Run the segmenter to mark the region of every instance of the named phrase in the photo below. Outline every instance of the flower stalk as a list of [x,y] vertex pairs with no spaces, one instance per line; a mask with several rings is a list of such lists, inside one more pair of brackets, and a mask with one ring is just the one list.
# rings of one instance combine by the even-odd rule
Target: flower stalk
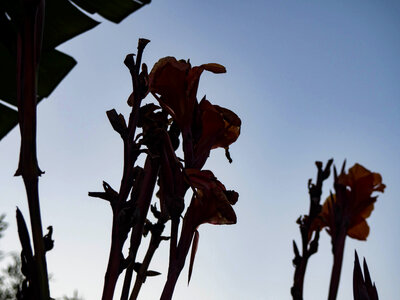
[[293,241],[293,245],[295,256],[293,263],[295,267],[295,271],[293,285],[291,289],[291,294],[294,300],[303,300],[303,290],[305,274],[309,258],[318,251],[319,229],[315,234],[313,239],[311,242],[312,228],[311,229],[312,224],[319,214],[321,209],[320,200],[322,192],[323,182],[330,176],[330,169],[333,161],[331,158],[323,169],[322,163],[317,161],[316,164],[318,170],[316,182],[314,185],[309,179],[308,187],[310,196],[310,203],[309,214],[308,216],[300,217],[297,222],[298,222],[300,229],[302,245],[302,252],[300,253],[295,241]]

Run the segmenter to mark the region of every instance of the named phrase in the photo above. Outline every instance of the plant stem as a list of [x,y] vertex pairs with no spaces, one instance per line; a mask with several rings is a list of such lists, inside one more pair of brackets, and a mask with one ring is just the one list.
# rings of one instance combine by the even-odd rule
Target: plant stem
[[[136,65],[133,59],[133,54],[127,56],[124,62],[130,71],[132,79],[133,89],[135,98],[133,107],[129,118],[128,127],[128,135],[123,137],[124,143],[124,162],[123,173],[118,200],[113,206],[113,221],[111,246],[108,264],[104,284],[102,300],[112,300],[117,281],[120,274],[121,266],[122,249],[127,236],[121,236],[121,230],[119,222],[119,216],[123,206],[126,202],[133,184],[133,167],[138,155],[135,150],[136,145],[134,140],[139,114],[139,110],[141,103],[138,90],[140,89],[138,77],[141,61],[142,54],[145,47],[149,41],[141,39],[139,39],[138,46],[137,60]],[[151,190],[151,195],[154,188],[154,184]],[[156,176],[157,176],[158,168],[157,166]],[[147,191],[147,187],[143,189]]]
[[190,227],[187,223],[183,222],[182,231],[180,237],[179,244],[177,248],[176,258],[172,261],[170,260],[167,279],[160,300],[168,300],[172,299],[173,292],[178,279],[181,272],[184,266],[186,258],[190,248],[194,233],[194,229]]
[[[309,258],[318,251],[319,231],[315,233],[314,239],[310,242],[310,235],[311,225],[318,216],[320,212],[320,200],[322,192],[323,183],[329,176],[330,172],[330,168],[334,160],[330,159],[323,170],[321,162],[315,162],[318,170],[316,183],[312,184],[310,178],[308,189],[309,189],[310,201],[309,213],[308,218],[300,218],[298,222],[300,229],[302,245],[302,250],[301,255],[295,251],[295,258],[293,261],[296,269],[295,270],[293,285],[291,289],[293,300],[303,300],[303,292],[304,280]],[[294,246],[297,248],[294,241]]]
[[334,258],[331,276],[330,286],[329,291],[328,300],[336,300],[339,285],[342,265],[344,249],[345,245],[346,233],[346,228],[342,227],[337,236],[334,242],[333,247],[334,253]]
[[142,285],[146,279],[146,274],[151,261],[161,241],[161,235],[164,228],[164,225],[161,223],[157,223],[157,224],[153,226],[158,226],[159,228],[152,230],[152,234],[150,243],[147,251],[139,271],[137,274],[133,290],[129,299],[130,300],[136,300],[140,291]]
[[47,268],[44,245],[40,209],[38,187],[38,178],[42,172],[40,171],[37,160],[36,143],[36,127],[37,117],[36,113],[37,97],[37,74],[41,49],[42,35],[42,31],[44,20],[44,9],[45,1],[23,1],[23,20],[18,32],[17,47],[17,93],[18,109],[21,138],[20,158],[18,168],[15,175],[22,175],[26,190],[29,208],[34,248],[34,275],[35,279],[33,287],[36,299],[50,299]]
[[150,205],[159,169],[159,159],[147,156],[144,168],[144,177],[137,202],[137,208],[139,211],[139,215],[132,230],[131,237],[131,241],[129,253],[130,264],[126,270],[121,299],[128,299],[129,294],[130,286],[132,279],[133,269],[136,258],[137,252],[141,242],[143,232],[143,228]]

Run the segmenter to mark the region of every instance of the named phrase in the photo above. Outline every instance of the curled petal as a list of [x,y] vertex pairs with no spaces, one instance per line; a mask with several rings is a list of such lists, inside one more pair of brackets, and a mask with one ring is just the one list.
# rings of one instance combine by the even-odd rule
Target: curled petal
[[209,63],[207,64],[200,65],[206,70],[217,74],[220,73],[226,73],[226,68],[224,66],[217,63]]

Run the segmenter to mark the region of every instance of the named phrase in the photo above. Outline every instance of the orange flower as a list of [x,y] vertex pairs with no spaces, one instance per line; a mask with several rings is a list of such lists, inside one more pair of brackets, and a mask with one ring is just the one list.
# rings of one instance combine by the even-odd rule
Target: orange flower
[[352,168],[350,168],[348,174],[342,172],[337,178],[335,184],[336,194],[330,196],[326,200],[322,207],[319,223],[320,228],[328,226],[330,234],[338,229],[334,227],[344,223],[347,231],[347,235],[353,238],[365,241],[369,234],[369,227],[366,220],[372,213],[377,196],[372,196],[372,192],[384,192],[385,186],[382,182],[381,174],[371,172],[359,164],[355,164]]
[[195,169],[186,169],[190,184],[196,189],[196,193],[193,197],[184,219],[184,223],[189,224],[190,222],[192,230],[194,230],[203,223],[209,223],[218,225],[225,224],[235,224],[237,220],[236,215],[232,207],[238,200],[238,193],[234,191],[227,191],[224,185],[219,181],[217,179],[211,171],[205,170],[200,171]]
[[192,67],[189,61],[180,60],[178,61],[173,57],[166,57],[159,60],[154,66],[149,76],[149,87],[151,92],[161,95],[158,99],[161,105],[174,119],[181,127],[186,129],[190,127],[193,113],[194,106],[196,102],[196,96],[201,74],[205,70],[215,73],[225,73],[226,70],[224,66],[214,63],[210,63],[199,66]]
[[231,144],[236,141],[240,134],[241,120],[236,114],[228,109],[217,105],[212,105],[208,100],[204,99],[199,103],[199,112],[201,120],[193,126],[198,128],[194,128],[195,131],[201,131],[200,137],[195,142],[194,150],[195,152],[195,166],[200,167],[202,166],[209,155],[211,149],[221,147],[227,150]]

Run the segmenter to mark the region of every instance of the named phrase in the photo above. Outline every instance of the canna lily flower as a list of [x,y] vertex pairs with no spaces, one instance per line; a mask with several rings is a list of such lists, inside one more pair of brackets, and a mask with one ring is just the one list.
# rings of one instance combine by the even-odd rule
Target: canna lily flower
[[366,220],[372,213],[377,196],[371,196],[375,192],[384,192],[385,186],[382,182],[381,174],[372,172],[368,170],[359,164],[355,164],[352,168],[350,168],[347,174],[343,172],[336,178],[335,183],[336,194],[330,196],[326,200],[322,207],[319,220],[317,221],[318,225],[314,224],[314,228],[317,227],[321,228],[327,226],[329,227],[328,231],[331,235],[338,230],[336,227],[340,225],[344,226],[348,236],[360,240],[366,240],[369,234],[369,227]]
[[189,250],[190,245],[192,244],[192,249],[189,268],[188,283],[191,277],[194,261],[198,246],[199,240],[199,234],[197,229],[201,224],[208,223],[216,225],[229,224],[235,224],[237,221],[236,215],[232,207],[238,200],[238,193],[234,191],[227,191],[224,186],[214,175],[211,171],[206,170],[186,169],[186,173],[190,184],[196,191],[188,208],[184,218],[180,242],[178,248],[179,258],[180,262],[178,265],[183,268],[184,261]]
[[207,100],[203,98],[198,107],[199,114],[200,116],[199,121],[194,123],[194,132],[201,131],[198,138],[195,142],[194,149],[195,155],[195,162],[194,166],[201,168],[208,157],[211,149],[220,148],[228,149],[231,144],[236,141],[240,134],[241,120],[236,114],[228,109],[217,105],[213,105]]
[[229,224],[235,224],[237,220],[236,215],[232,207],[238,200],[238,193],[234,191],[227,191],[224,185],[219,181],[217,179],[211,171],[205,170],[200,171],[195,169],[187,169],[186,171],[190,184],[195,188],[196,192],[192,199],[191,203],[184,218],[184,222],[191,224],[192,229],[195,229],[202,224],[207,223],[216,225]]
[[197,101],[196,96],[201,74],[205,70],[215,73],[226,73],[225,67],[219,64],[213,63],[204,64],[199,66],[192,67],[189,61],[179,60],[173,57],[166,57],[159,60],[154,66],[149,76],[149,84],[150,92],[161,95],[157,98],[162,107],[170,114],[179,125],[182,130],[188,130],[191,126],[193,111],[195,105]]

